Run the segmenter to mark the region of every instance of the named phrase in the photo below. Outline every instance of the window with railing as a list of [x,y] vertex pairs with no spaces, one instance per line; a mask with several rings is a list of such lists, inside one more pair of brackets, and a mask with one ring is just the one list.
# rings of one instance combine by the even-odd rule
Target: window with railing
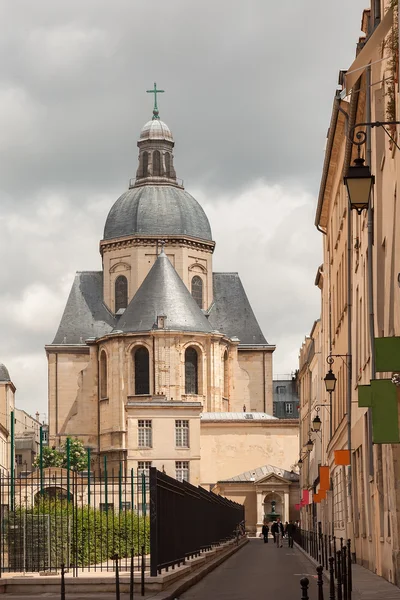
[[177,447],[182,447],[189,448],[189,420],[175,420],[175,442]]
[[138,420],[138,447],[145,447],[152,448],[152,420]]

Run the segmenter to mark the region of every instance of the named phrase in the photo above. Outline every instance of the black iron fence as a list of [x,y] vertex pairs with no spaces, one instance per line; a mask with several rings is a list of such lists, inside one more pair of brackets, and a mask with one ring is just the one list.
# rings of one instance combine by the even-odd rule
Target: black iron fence
[[156,576],[163,568],[183,564],[187,557],[199,555],[201,552],[236,536],[239,526],[244,520],[244,506],[185,482],[179,482],[151,467],[150,472],[150,493],[151,503],[150,510],[151,532],[150,544],[151,548],[151,575]]
[[0,475],[0,574],[10,572],[36,572],[61,573],[64,582],[64,574],[69,573],[76,577],[81,573],[96,571],[130,572],[140,578],[142,591],[144,587],[145,574],[157,575],[164,568],[173,567],[234,536],[244,518],[244,506],[185,482],[179,482],[151,467],[149,476],[143,473],[125,472],[122,465],[116,472],[105,468],[100,476],[87,472],[81,473],[61,468],[50,468],[36,471],[24,479]]
[[115,569],[114,557],[117,553],[128,571],[133,549],[137,568],[141,570],[142,548],[147,555],[150,550],[149,489],[148,478],[142,473],[123,474],[122,469],[116,472],[107,470],[100,476],[91,473],[81,474],[61,468],[50,468],[35,472],[26,478],[16,479],[4,475],[0,477],[0,575],[5,572],[57,572],[63,566],[77,577],[79,571],[106,571]]
[[[319,532],[300,529],[296,532],[295,541],[313,558],[320,563],[319,567],[321,578],[324,570],[329,572],[330,582],[330,599],[345,600],[351,600],[352,592],[352,556],[351,539],[346,540]],[[323,600],[323,596],[322,587],[319,587],[319,600]]]

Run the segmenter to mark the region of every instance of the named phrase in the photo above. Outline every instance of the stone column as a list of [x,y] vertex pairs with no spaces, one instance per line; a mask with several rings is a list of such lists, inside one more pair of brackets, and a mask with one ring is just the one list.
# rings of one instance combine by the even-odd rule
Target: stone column
[[257,527],[256,531],[257,535],[261,533],[264,517],[264,503],[263,505],[264,493],[261,491],[257,491]]
[[289,491],[284,491],[284,522],[288,522],[289,520]]

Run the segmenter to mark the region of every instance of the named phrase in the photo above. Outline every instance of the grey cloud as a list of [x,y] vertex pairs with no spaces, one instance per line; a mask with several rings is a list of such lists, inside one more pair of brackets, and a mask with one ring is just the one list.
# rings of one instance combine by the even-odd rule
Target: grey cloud
[[[102,268],[98,248],[108,210],[135,174],[137,154],[136,141],[143,123],[151,117],[151,99],[144,93],[155,81],[167,92],[160,97],[160,113],[175,135],[177,173],[191,193],[198,190],[210,218],[217,245],[215,260],[216,269],[239,271],[255,311],[268,340],[279,345],[275,355],[276,369],[290,370],[298,348],[318,312],[318,292],[312,286],[320,258],[320,239],[313,226],[314,197],[289,209],[284,223],[279,218],[281,196],[272,204],[258,204],[251,223],[245,225],[234,201],[240,193],[252,188],[259,179],[268,188],[277,183],[286,190],[317,191],[330,112],[339,68],[346,68],[353,59],[364,1],[293,0],[285,3],[243,0],[144,2],[96,0],[57,2],[50,0],[13,0],[0,6],[0,250],[3,264],[0,293],[0,360],[9,366],[19,390],[19,404],[30,410],[32,406],[46,410],[46,362],[43,346],[52,339],[76,270]],[[9,307],[20,306],[20,319]],[[259,223],[270,233],[265,240]],[[247,199],[243,215],[253,203]],[[230,222],[231,210],[237,221]]]

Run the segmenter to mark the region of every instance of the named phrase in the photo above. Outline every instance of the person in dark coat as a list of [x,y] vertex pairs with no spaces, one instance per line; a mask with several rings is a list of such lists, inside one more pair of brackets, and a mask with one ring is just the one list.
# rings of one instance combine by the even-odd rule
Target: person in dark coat
[[293,548],[294,536],[295,538],[296,530],[296,525],[291,521],[290,521],[287,527],[287,532],[289,544],[289,548]]
[[276,543],[278,548],[282,548],[283,546],[283,541],[282,543],[284,532],[284,527],[280,519],[278,519],[276,524],[277,528],[277,531],[275,535]]
[[268,543],[269,526],[265,523],[262,528],[262,533],[264,541],[264,543]]
[[276,537],[278,533],[278,525],[276,521],[274,521],[271,528],[271,532],[273,536],[274,544],[276,541]]

